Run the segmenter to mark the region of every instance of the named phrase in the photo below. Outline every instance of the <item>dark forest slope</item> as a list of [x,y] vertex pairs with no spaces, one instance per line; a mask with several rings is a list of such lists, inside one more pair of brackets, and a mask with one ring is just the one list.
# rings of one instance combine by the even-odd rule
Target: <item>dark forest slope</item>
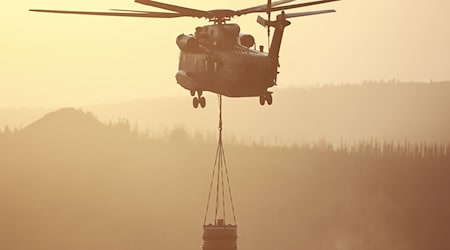
[[[0,249],[91,250],[108,249],[197,249],[201,243],[200,233],[216,144],[198,138],[192,139],[182,130],[176,130],[160,139],[149,139],[131,132],[126,122],[110,125],[101,124],[91,115],[78,110],[64,109],[48,115],[15,134],[0,134]],[[395,145],[371,142],[344,150],[335,150],[324,144],[308,147],[270,147],[259,145],[246,146],[235,144],[225,144],[237,212],[240,248],[268,250],[279,249],[406,249],[412,250],[449,249],[450,213],[450,158],[447,147],[411,145],[397,149]]]

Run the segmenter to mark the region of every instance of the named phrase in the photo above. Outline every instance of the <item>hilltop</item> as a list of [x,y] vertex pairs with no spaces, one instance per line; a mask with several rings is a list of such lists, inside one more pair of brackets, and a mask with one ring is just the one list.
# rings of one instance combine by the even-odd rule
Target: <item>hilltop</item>
[[64,108],[47,114],[46,114],[41,118],[33,122],[21,130],[20,131],[21,136],[33,137],[35,139],[39,138],[41,140],[56,141],[75,139],[83,137],[92,137],[102,133],[106,126],[99,121],[92,113],[86,113],[80,110],[77,110],[73,108]]

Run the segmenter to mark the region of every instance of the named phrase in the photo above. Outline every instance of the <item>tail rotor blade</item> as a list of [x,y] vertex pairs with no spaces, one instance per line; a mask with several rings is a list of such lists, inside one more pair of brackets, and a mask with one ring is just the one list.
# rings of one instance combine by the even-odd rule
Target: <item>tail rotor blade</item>
[[[268,0],[267,6],[267,10],[266,12],[268,16],[268,20],[269,22],[271,21],[271,17],[272,1],[270,0]],[[270,49],[270,27],[268,24],[267,29],[267,45]]]
[[269,25],[269,24],[268,20],[267,20],[260,16],[258,16],[257,19],[257,23],[258,23],[264,27],[268,27]]

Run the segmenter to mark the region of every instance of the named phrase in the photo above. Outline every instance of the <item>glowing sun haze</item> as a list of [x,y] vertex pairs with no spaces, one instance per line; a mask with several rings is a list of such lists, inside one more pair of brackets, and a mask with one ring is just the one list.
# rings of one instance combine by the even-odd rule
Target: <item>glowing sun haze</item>
[[[131,99],[189,94],[175,83],[179,51],[174,40],[179,33],[193,33],[195,27],[208,24],[207,20],[191,18],[167,19],[155,19],[46,14],[27,12],[31,8],[94,11],[106,11],[111,8],[143,10],[156,10],[128,0],[66,1],[44,0],[11,1],[1,9],[0,22],[2,35],[0,41],[0,107],[82,105],[109,102],[119,102]],[[279,86],[309,86],[317,84],[348,83],[358,83],[365,80],[380,80],[395,79],[409,81],[449,80],[450,34],[448,12],[450,4],[449,0],[413,1],[402,0],[392,1],[387,0],[369,1],[344,0],[339,2],[310,7],[301,10],[336,9],[338,13],[294,19],[286,31],[281,51],[281,74],[279,78]],[[266,1],[208,1],[204,0],[194,1],[171,0],[167,2],[206,10],[220,8],[237,9],[264,3]],[[241,32],[253,34],[259,44],[268,45],[265,30],[256,23],[256,14],[233,19],[241,26]]]

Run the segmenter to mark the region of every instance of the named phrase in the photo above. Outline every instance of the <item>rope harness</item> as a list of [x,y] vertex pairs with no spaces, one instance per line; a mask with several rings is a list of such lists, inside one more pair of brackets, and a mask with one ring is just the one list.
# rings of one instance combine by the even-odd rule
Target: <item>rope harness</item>
[[204,224],[205,226],[208,217],[209,207],[212,195],[214,189],[215,193],[214,224],[218,223],[217,222],[220,210],[222,210],[223,221],[226,221],[226,191],[225,183],[228,187],[228,196],[231,204],[231,208],[232,212],[234,225],[236,225],[236,218],[233,200],[229,178],[227,166],[223,144],[222,139],[222,129],[223,131],[222,122],[222,96],[218,94],[219,110],[219,136],[212,176],[211,178],[209,191],[204,220]]

